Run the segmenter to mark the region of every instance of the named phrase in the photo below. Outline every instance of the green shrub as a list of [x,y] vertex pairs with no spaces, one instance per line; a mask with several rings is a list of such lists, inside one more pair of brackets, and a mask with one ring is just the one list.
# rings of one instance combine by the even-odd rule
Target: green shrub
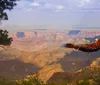
[[76,82],[76,85],[91,85],[89,81],[83,80],[81,81]]

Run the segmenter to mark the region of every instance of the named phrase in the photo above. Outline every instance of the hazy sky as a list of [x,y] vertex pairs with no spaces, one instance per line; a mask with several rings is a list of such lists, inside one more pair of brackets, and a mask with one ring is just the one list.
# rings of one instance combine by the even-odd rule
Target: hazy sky
[[8,11],[9,20],[7,21],[3,21],[3,24],[1,25],[9,26],[7,25],[11,26],[14,25],[18,26],[33,27],[33,28],[38,27],[41,29],[46,28],[64,28],[81,27],[100,27],[100,0],[22,0],[20,1],[19,1],[17,6],[11,11],[10,12]]

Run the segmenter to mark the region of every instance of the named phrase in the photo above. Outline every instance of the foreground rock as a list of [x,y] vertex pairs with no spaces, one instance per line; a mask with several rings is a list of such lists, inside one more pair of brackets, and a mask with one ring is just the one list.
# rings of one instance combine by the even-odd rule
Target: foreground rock
[[52,77],[46,82],[49,83],[59,83],[66,82],[75,84],[77,81],[86,80],[91,80],[97,83],[99,84],[97,85],[100,85],[100,65],[97,63],[100,63],[100,58],[99,58],[94,61],[93,62],[91,65],[78,71],[74,73],[62,72],[58,72],[54,73]]
[[60,64],[54,64],[52,65],[46,66],[43,68],[38,72],[39,76],[40,79],[46,83],[47,80],[56,72],[64,72]]

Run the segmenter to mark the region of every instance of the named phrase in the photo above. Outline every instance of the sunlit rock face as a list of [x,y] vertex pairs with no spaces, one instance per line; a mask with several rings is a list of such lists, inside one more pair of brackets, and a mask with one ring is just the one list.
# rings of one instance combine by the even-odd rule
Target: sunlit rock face
[[52,64],[54,65],[50,65],[46,66],[43,68],[38,72],[39,76],[39,80],[40,79],[45,82],[48,80],[49,80],[50,77],[56,72],[64,72],[60,64]]
[[100,33],[91,31],[91,32],[84,30],[86,31],[82,30],[69,30],[65,31],[61,30],[63,31],[53,30],[41,30],[43,31],[39,30],[37,31],[35,30],[31,31],[33,32],[21,32],[23,31],[19,32],[21,31],[17,32],[11,32],[8,34],[12,37],[13,37],[12,47],[15,48],[17,48],[23,51],[29,51],[29,52],[42,50],[51,46],[59,47],[64,44],[67,43],[81,44],[85,43],[89,43],[90,39],[90,38],[94,38],[91,40],[95,41],[95,36],[99,36],[100,34]]
[[[92,53],[89,54],[78,51],[72,49],[60,47],[63,45],[67,43],[82,44],[86,43],[90,43],[88,39],[86,41],[85,37],[90,37],[91,34],[87,33],[84,36],[84,31],[82,31],[78,33],[73,33],[73,31],[71,35],[67,34],[70,33],[66,31],[62,31],[46,30],[45,31],[41,31],[25,32],[10,32],[9,34],[12,38],[13,36],[13,41],[11,47],[8,47],[6,51],[1,48],[0,49],[0,58],[1,68],[2,66],[2,62],[4,66],[0,69],[3,69],[0,74],[2,74],[2,76],[10,76],[9,73],[13,75],[13,76],[17,75],[19,76],[18,79],[21,75],[23,77],[29,75],[30,73],[33,75],[37,72],[39,72],[40,76],[41,79],[46,82],[55,72],[74,72],[83,68],[90,65],[95,59],[99,57],[100,53],[100,52]],[[9,65],[9,70],[8,68],[5,73],[4,71],[7,67],[7,65]],[[97,65],[97,61],[96,63],[93,63],[93,65]],[[92,33],[92,37],[96,35],[95,34],[93,35]],[[17,66],[16,64],[17,62]],[[15,73],[17,74],[14,74]]]
[[100,57],[98,58],[92,62],[93,63],[89,66],[94,67],[100,67]]

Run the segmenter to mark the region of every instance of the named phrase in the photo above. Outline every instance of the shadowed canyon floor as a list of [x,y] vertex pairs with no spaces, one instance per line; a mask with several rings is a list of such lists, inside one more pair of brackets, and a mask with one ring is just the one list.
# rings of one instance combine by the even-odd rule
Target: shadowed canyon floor
[[85,67],[90,65],[95,59],[99,57],[100,53],[100,51],[99,51],[95,53],[86,53],[78,51],[73,51],[73,49],[58,48],[48,49],[50,48],[35,52],[26,52],[18,50],[14,48],[8,48],[6,51],[2,50],[0,52],[0,70],[1,68],[0,72],[0,76],[9,77],[10,79],[14,78],[12,79],[20,79],[22,77],[28,76],[30,74],[34,75],[38,70],[39,76],[40,74],[39,78],[46,82],[55,72],[74,72],[79,70]]
[[10,80],[15,79],[20,79],[27,76],[27,75],[31,74],[35,74],[37,70],[38,71],[40,68],[37,66],[29,63],[25,63],[19,60],[15,59],[11,60],[6,60],[0,61],[0,76],[4,77]]
[[73,51],[70,53],[65,55],[63,58],[58,61],[58,64],[59,62],[62,66],[62,69],[66,72],[74,72],[85,67],[90,65],[92,62],[93,61],[100,56],[100,51],[92,53],[87,53],[79,51]]
[[[39,78],[45,82],[55,73],[58,72],[75,72],[90,65],[96,58],[100,57],[100,51],[92,53],[86,53],[74,50],[73,49],[63,48],[61,46],[66,43],[70,42],[76,44],[85,43],[89,43],[89,41],[84,38],[88,35],[86,35],[83,37],[80,32],[80,34],[75,36],[72,35],[71,38],[66,32],[64,33],[50,32],[52,33],[46,32],[48,33],[41,32],[43,33],[39,32],[38,34],[38,31],[36,36],[35,34],[31,36],[30,33],[26,32],[25,35],[25,37],[21,38],[16,37],[16,33],[12,33],[14,40],[14,41],[10,47],[5,50],[1,49],[0,52],[0,76],[8,77],[10,79],[19,79],[22,77],[28,76],[29,74],[34,75],[37,71],[39,74]],[[79,37],[77,40],[76,38],[79,36]]]

